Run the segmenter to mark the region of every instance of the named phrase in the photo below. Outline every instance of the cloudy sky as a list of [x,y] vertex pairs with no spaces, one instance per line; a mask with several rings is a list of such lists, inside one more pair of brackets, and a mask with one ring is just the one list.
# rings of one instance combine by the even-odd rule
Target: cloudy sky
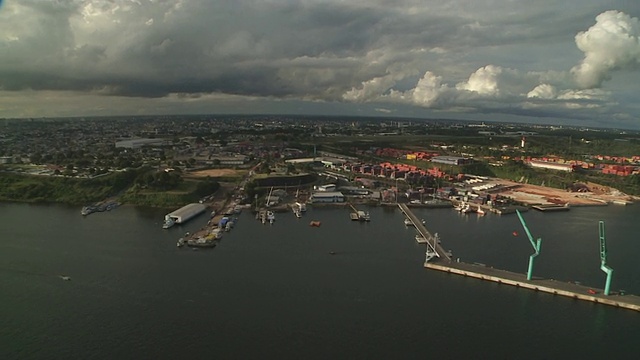
[[0,0],[0,117],[20,117],[204,113],[257,113],[379,115],[579,124],[640,129],[640,0],[625,0],[234,0]]

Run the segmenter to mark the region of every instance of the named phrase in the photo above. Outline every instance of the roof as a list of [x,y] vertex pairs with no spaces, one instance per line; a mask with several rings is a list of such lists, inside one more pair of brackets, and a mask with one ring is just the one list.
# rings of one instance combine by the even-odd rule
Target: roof
[[325,197],[344,197],[343,193],[341,192],[328,191],[326,192],[317,192],[312,194],[312,196],[316,198]]

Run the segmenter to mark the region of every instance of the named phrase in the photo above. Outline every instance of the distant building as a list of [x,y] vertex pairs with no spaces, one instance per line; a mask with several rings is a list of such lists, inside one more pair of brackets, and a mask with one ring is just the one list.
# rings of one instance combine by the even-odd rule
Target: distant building
[[164,145],[168,143],[168,141],[164,139],[137,138],[139,139],[130,139],[118,141],[114,144],[116,148],[127,148],[132,149],[139,148],[143,146],[158,145]]
[[311,195],[310,200],[311,203],[340,203],[346,201],[344,196],[341,192],[327,191],[322,192],[316,192]]
[[241,165],[245,164],[248,160],[248,157],[244,155],[236,155],[234,156],[215,156],[211,157],[211,160],[218,160],[220,165]]
[[430,161],[435,163],[439,163],[451,165],[461,165],[469,163],[469,159],[461,157],[449,156],[436,156],[430,159]]
[[334,184],[329,184],[325,185],[315,186],[314,189],[320,192],[332,192],[336,190],[336,185]]
[[540,168],[547,169],[562,171],[570,172],[574,171],[574,165],[570,164],[562,163],[549,162],[534,160],[529,160],[528,162],[529,166],[536,168]]

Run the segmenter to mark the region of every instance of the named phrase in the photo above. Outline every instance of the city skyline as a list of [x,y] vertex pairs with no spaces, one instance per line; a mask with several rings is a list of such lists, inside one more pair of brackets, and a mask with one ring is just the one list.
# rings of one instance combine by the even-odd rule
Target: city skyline
[[262,113],[321,115],[424,117],[640,129],[640,108],[636,102],[640,72],[640,6],[627,1],[534,2],[514,1],[355,1],[243,1],[230,3],[214,1],[93,0],[27,1],[4,0],[0,6],[0,118],[180,114],[258,114]]

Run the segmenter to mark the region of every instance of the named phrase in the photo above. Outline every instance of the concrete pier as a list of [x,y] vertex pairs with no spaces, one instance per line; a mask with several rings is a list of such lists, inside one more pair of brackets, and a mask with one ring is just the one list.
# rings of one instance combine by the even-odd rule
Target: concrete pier
[[424,263],[425,268],[436,270],[444,272],[498,283],[566,297],[577,300],[587,301],[636,311],[640,311],[640,297],[633,295],[619,294],[605,295],[602,289],[590,287],[575,283],[558,281],[553,279],[534,278],[528,281],[526,275],[493,268],[482,264],[471,264],[452,260],[450,254],[446,253],[439,243],[437,238],[430,234],[422,223],[405,204],[398,204],[399,208],[413,223],[418,231],[427,241],[427,245],[438,254],[438,258]]
[[520,274],[475,264],[471,264],[460,262],[452,262],[448,263],[438,262],[429,262],[424,264],[425,268],[431,269],[453,274],[504,284],[566,297],[578,300],[588,301],[636,311],[640,311],[640,297],[633,295],[613,295],[605,296],[602,289],[595,288],[568,282],[564,282],[551,279],[535,278],[528,281],[525,274]]

